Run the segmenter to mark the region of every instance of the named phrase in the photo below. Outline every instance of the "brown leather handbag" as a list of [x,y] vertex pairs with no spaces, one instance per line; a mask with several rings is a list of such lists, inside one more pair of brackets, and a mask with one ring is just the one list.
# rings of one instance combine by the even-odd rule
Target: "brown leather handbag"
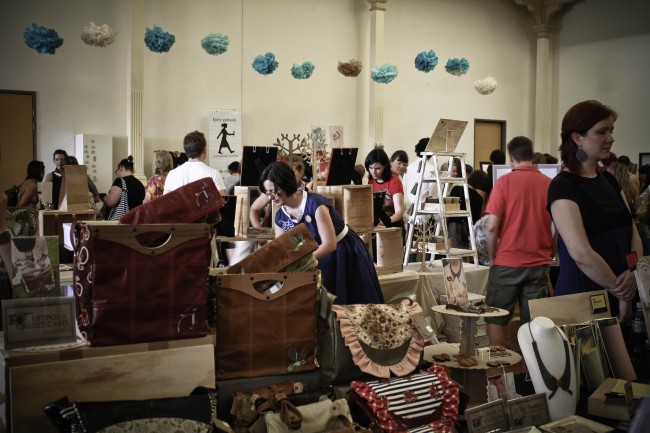
[[318,248],[318,244],[311,235],[306,225],[302,223],[292,229],[284,233],[280,236],[269,242],[239,262],[230,267],[227,272],[230,274],[272,272],[281,272],[287,269],[291,265],[314,251]]
[[[115,225],[86,222],[74,224],[75,250],[73,277],[79,328],[93,346],[103,346],[199,337],[207,334],[206,310],[208,275],[211,252],[210,244],[211,230],[208,224],[142,225]],[[157,245],[142,245],[138,240],[140,236],[151,240],[153,233],[158,241]]]
[[209,216],[209,220],[217,220],[217,213],[224,204],[224,199],[220,194],[212,178],[207,177],[187,184],[162,196],[134,208],[119,219],[121,224],[152,224],[175,223],[189,223],[197,221]]
[[216,363],[218,380],[288,374],[294,372],[307,371],[315,369],[314,355],[316,346],[316,308],[318,271],[308,272],[248,274],[233,275],[225,274],[217,276],[216,302],[217,336]]

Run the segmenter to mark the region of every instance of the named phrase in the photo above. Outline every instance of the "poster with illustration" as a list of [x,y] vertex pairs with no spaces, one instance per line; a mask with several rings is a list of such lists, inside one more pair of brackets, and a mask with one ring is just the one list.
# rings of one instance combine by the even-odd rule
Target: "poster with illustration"
[[228,176],[227,166],[231,163],[237,161],[241,162],[242,156],[242,136],[241,113],[234,110],[214,110],[209,112],[208,149],[208,157],[205,163],[221,172],[222,176]]
[[48,236],[40,237],[26,236],[24,237],[13,237],[11,241],[13,271],[14,275],[12,282],[13,292],[13,298],[17,299],[56,296],[60,296],[61,292],[59,281],[59,240],[57,236]]
[[343,132],[343,125],[329,125],[330,145],[331,148],[340,148],[344,147]]
[[445,284],[447,299],[448,304],[457,305],[463,307],[468,307],[468,290],[464,272],[462,259],[458,258],[442,258],[444,284]]

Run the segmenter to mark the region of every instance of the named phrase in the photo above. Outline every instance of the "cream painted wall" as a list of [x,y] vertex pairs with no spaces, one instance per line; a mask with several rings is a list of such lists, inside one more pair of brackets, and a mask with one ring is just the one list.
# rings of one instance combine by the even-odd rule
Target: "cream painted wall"
[[614,133],[615,143],[612,149],[617,155],[628,155],[633,162],[638,162],[638,152],[650,152],[650,123],[647,118],[650,107],[650,87],[646,74],[650,67],[650,2],[643,0],[627,0],[621,3],[621,7],[612,7],[612,3],[605,0],[590,0],[575,5],[561,18],[562,32],[558,38],[557,81],[557,100],[555,129],[558,146],[562,117],[571,106],[580,101],[588,99],[597,99],[615,109],[619,114]]
[[[346,145],[361,147],[359,163],[370,148],[368,128],[368,97],[370,86],[381,86],[369,81],[369,39],[370,19],[369,4],[364,0],[144,0],[145,19],[139,39],[147,26],[159,25],[176,36],[177,42],[168,54],[157,54],[144,49],[143,129],[145,153],[145,174],[149,175],[153,150],[162,148],[181,150],[184,133],[196,129],[207,131],[207,112],[213,108],[234,108],[242,111],[244,144],[269,145],[282,133],[306,133],[311,125],[343,124]],[[395,81],[385,86],[384,141],[388,154],[401,147],[412,155],[413,146],[420,137],[429,135],[439,117],[469,120],[469,124],[458,149],[473,157],[473,119],[494,119],[507,121],[507,139],[517,135],[534,135],[535,36],[531,29],[533,21],[524,8],[509,0],[389,0],[386,6],[385,61],[397,65],[400,73]],[[37,91],[39,156],[51,170],[51,154],[55,148],[73,149],[75,133],[106,134],[114,136],[114,160],[126,156],[128,75],[131,28],[131,0],[28,0],[0,3],[0,89]],[[585,27],[581,20],[604,20],[596,26],[604,26],[608,16],[586,13],[605,0],[580,2],[561,15],[562,35],[554,38],[555,118],[559,119],[571,102],[587,96],[606,100],[622,114],[617,126],[617,146],[629,146],[629,155],[648,147],[639,142],[647,135],[648,122],[641,121],[649,95],[646,82],[648,31],[583,40],[574,36]],[[31,22],[55,28],[66,41],[55,55],[40,55],[23,44],[22,33]],[[107,48],[88,47],[78,36],[88,21],[110,24],[119,34],[115,43]],[[230,51],[220,56],[208,56],[200,46],[201,38],[212,31],[230,36]],[[250,67],[254,56],[273,51],[281,65],[271,76],[260,76]],[[427,75],[414,69],[414,59],[419,51],[431,49],[438,53],[439,65]],[[357,57],[365,63],[361,78],[344,78],[336,69],[338,61]],[[443,71],[448,57],[467,57],[471,66],[467,76],[455,77]],[[474,80],[493,74],[500,84],[494,94],[483,97],[473,90]],[[290,65],[310,60],[317,66],[310,80],[294,80],[290,74]],[[634,9],[619,8],[618,14],[634,15]],[[583,65],[575,68],[576,55]]]

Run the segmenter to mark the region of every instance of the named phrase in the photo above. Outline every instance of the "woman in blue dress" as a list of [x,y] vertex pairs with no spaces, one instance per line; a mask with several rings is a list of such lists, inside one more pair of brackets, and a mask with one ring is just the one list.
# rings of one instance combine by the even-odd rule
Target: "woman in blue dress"
[[259,185],[261,191],[280,207],[275,217],[276,237],[304,222],[319,246],[313,254],[318,261],[318,267],[321,271],[323,284],[328,291],[336,296],[335,304],[363,304],[384,302],[375,267],[367,246],[355,232],[346,225],[341,216],[333,207],[327,198],[311,192],[299,191],[294,172],[290,166],[282,162],[273,162],[266,167],[261,175]]

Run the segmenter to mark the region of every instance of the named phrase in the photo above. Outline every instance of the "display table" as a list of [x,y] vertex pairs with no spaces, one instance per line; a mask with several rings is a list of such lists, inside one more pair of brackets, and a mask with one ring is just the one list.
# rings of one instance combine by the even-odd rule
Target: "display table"
[[497,308],[496,311],[492,311],[480,314],[476,314],[472,313],[448,309],[446,305],[439,305],[431,307],[431,309],[436,312],[445,315],[459,316],[461,319],[461,338],[459,351],[460,354],[474,356],[476,347],[475,340],[478,318],[507,316],[510,313],[506,310]]
[[210,335],[202,338],[106,347],[90,347],[86,346],[68,349],[31,352],[20,350],[0,350],[0,363],[5,371],[0,377],[0,391],[5,397],[0,407],[0,417],[10,432],[57,432],[43,411],[44,405],[66,396],[74,401],[102,401],[175,397],[188,395],[196,386],[215,387],[214,337]]
[[[440,295],[445,294],[445,288],[441,261],[437,260],[428,265],[426,271],[420,273],[421,263],[410,264],[401,272],[378,276],[383,295],[386,303],[397,301],[402,298],[409,298],[417,301],[423,309],[425,315],[431,318],[439,333],[444,328],[444,319],[442,314],[435,312],[430,308],[440,304]],[[489,277],[489,267],[471,264],[463,263],[463,267],[469,292],[485,295]]]
[[[516,352],[508,350],[506,351],[507,355],[498,357],[489,356],[491,361],[497,360],[508,363],[508,366],[496,367],[491,367],[487,365],[488,360],[485,360],[475,357],[478,363],[476,366],[468,367],[462,366],[452,357],[460,353],[460,348],[458,343],[441,343],[424,347],[424,360],[444,366],[451,369],[453,379],[463,386],[463,390],[470,398],[469,406],[475,406],[487,402],[487,377],[497,374],[501,374],[513,370],[515,365],[522,361],[522,356]],[[440,362],[433,359],[433,355],[439,355],[444,353],[451,355],[453,360],[444,362]]]

